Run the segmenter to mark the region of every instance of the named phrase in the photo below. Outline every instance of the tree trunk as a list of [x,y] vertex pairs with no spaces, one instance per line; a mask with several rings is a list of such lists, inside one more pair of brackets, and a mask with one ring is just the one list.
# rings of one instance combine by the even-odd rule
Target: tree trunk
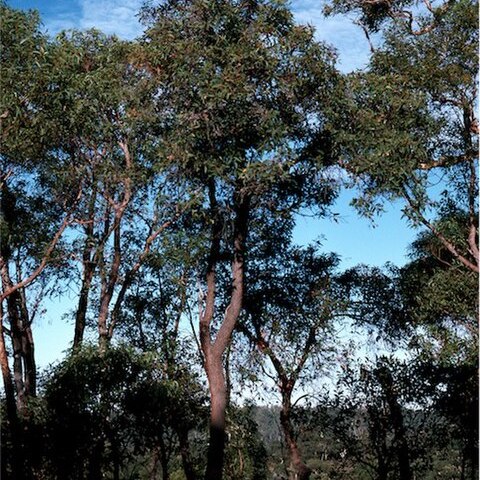
[[22,337],[24,362],[24,370],[25,368],[24,377],[25,393],[27,398],[36,396],[37,381],[36,374],[36,365],[34,351],[34,344],[32,331],[29,323],[24,329]]
[[[22,459],[19,422],[15,400],[15,389],[12,380],[8,359],[3,328],[3,312],[0,304],[0,362],[5,393],[6,401],[6,410],[8,425],[10,430],[12,449],[12,469],[14,473],[12,477],[13,479],[17,474],[19,479],[24,477],[24,467]],[[5,478],[8,479],[5,460],[3,458],[2,465],[2,476],[5,475]]]
[[[28,310],[24,298],[21,294],[19,288],[10,294],[6,299],[8,316],[11,334],[13,351],[13,365],[14,381],[17,398],[17,408],[19,413],[23,413],[25,409],[27,397],[36,395],[36,367],[34,353],[34,345],[33,336],[28,316]],[[7,263],[5,263],[1,272],[3,290],[11,289],[12,283]]]
[[186,479],[187,480],[198,480],[192,463],[190,457],[190,449],[188,437],[188,431],[184,430],[177,431],[178,440],[179,440],[180,453],[182,460],[182,464]]
[[23,359],[21,332],[21,326],[17,320],[11,316],[12,310],[9,308],[10,329],[11,333],[13,352],[13,372],[16,397],[17,410],[21,415],[24,411],[26,402],[24,378]]
[[158,446],[160,461],[162,472],[162,480],[169,480],[170,476],[169,475],[169,461],[167,453],[167,449],[165,443],[164,436],[164,432],[163,428],[160,428],[158,439]]
[[226,420],[227,392],[222,360],[221,356],[213,355],[206,359],[205,366],[208,379],[211,400],[210,421],[210,441],[208,449],[207,465],[205,477],[205,480],[221,480],[223,473],[225,442],[226,432],[225,434]]
[[[102,282],[98,320],[99,346],[101,351],[105,350],[109,343],[113,332],[108,326],[108,321],[110,305],[113,297],[114,291],[119,279],[119,273],[122,256],[121,253],[121,232],[120,227],[124,209],[120,209],[115,212],[113,231],[113,258],[108,277],[102,278]],[[102,270],[104,267],[104,259],[102,259]]]
[[280,422],[287,449],[289,458],[290,467],[289,476],[289,480],[309,480],[311,474],[311,470],[302,460],[295,437],[291,420],[291,389],[284,389],[282,392],[282,408],[280,414]]
[[389,408],[394,431],[399,472],[399,480],[412,480],[412,473],[410,463],[410,455],[406,435],[402,410],[398,400],[391,372],[387,367],[382,367],[377,370],[376,374],[385,395]]
[[82,284],[79,299],[75,321],[75,331],[73,345],[74,351],[79,349],[83,340],[86,321],[86,316],[88,305],[88,298],[96,265],[95,261],[96,255],[92,258],[92,252],[99,247],[97,243],[95,247],[94,233],[95,205],[98,191],[94,188],[90,199],[88,211],[87,222],[85,228],[85,233],[86,237],[82,256],[83,272]]
[[230,296],[230,301],[213,343],[210,329],[215,310],[215,294],[216,286],[215,269],[218,259],[222,226],[219,216],[215,193],[215,185],[213,181],[209,186],[209,194],[212,218],[212,232],[206,279],[207,289],[205,308],[200,317],[200,341],[204,359],[204,366],[207,376],[211,401],[210,424],[210,439],[205,480],[221,480],[223,475],[227,397],[227,388],[222,358],[231,341],[232,335],[242,308],[244,289],[244,251],[248,228],[248,221],[250,205],[250,197],[242,195],[242,186],[241,182],[237,185],[234,195],[233,202],[235,214],[233,238],[232,289]]
[[37,389],[37,378],[36,371],[35,352],[33,334],[31,327],[31,321],[28,309],[25,292],[23,289],[18,289],[14,294],[18,294],[19,310],[23,329],[22,334],[22,347],[24,359],[25,379],[25,388],[26,396],[36,397]]
[[78,350],[82,344],[86,322],[86,317],[88,305],[88,298],[95,268],[90,261],[84,262],[84,272],[77,310],[75,318],[75,331],[73,345],[73,350]]

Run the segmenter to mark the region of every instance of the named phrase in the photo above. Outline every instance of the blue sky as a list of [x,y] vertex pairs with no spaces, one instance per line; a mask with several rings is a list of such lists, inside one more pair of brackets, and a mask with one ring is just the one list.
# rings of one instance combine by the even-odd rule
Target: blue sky
[[[401,266],[407,260],[408,246],[414,238],[415,232],[408,228],[405,219],[401,218],[401,204],[386,205],[386,213],[377,219],[376,227],[368,220],[360,217],[349,204],[354,195],[353,191],[343,191],[332,210],[338,213],[339,222],[323,219],[299,218],[294,234],[296,243],[307,243],[320,238],[325,251],[334,251],[341,255],[343,269],[361,263],[380,266],[389,261]],[[7,3],[15,8],[39,10],[45,29],[53,35],[64,29],[84,29],[95,27],[109,34],[117,34],[120,38],[132,39],[141,34],[141,27],[136,16],[142,1],[138,0],[11,0]],[[324,19],[322,15],[322,4],[320,0],[296,0],[291,3],[295,16],[299,23],[310,24],[316,27],[318,39],[328,42],[337,49],[339,57],[339,67],[344,73],[364,67],[368,61],[369,49],[363,33],[349,18],[339,17]],[[73,326],[60,318],[76,304],[76,296],[73,291],[69,297],[47,302],[45,315],[35,326],[36,349],[39,366],[44,366],[59,359],[72,340]]]

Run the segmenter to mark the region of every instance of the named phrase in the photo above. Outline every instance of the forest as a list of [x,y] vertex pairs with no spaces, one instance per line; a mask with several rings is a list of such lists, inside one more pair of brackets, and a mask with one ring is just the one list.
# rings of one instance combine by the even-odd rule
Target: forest
[[[318,5],[319,14],[355,23],[370,44],[368,66],[346,73],[339,69],[336,49],[318,38],[313,27],[296,22],[290,4],[282,0],[166,0],[145,2],[138,14],[144,33],[131,41],[93,29],[66,29],[53,36],[44,31],[38,11],[15,8],[0,0],[1,57],[0,134],[0,254],[1,478],[7,480],[473,480],[478,478],[478,108],[478,3],[473,0],[334,0]],[[356,216],[381,224],[383,212],[393,203],[401,205],[399,219],[416,233],[405,264],[342,266],[342,251],[329,251],[319,242],[296,242],[294,233],[302,217],[339,221],[335,203],[345,190],[353,192]],[[45,368],[37,363],[35,334],[53,299],[60,299],[69,311],[54,322],[69,326],[68,349],[62,358]]]

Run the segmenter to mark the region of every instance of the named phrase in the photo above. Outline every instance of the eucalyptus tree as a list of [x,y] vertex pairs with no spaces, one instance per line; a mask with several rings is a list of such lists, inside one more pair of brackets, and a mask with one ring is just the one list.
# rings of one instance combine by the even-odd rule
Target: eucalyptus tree
[[[21,257],[16,257],[19,247],[24,246],[21,237],[32,233],[26,225],[22,230],[16,222],[19,211],[17,198],[23,194],[28,197],[25,191],[24,183],[34,165],[29,164],[28,150],[38,152],[39,146],[32,138],[31,125],[34,115],[28,111],[30,98],[35,91],[34,77],[42,69],[34,65],[28,67],[29,63],[41,57],[41,49],[46,41],[38,32],[38,17],[32,14],[28,15],[16,12],[2,4],[2,82],[2,141],[1,160],[2,164],[1,183],[1,253],[0,262],[2,281],[1,307],[2,311],[2,369],[8,404],[12,403],[13,393],[10,371],[6,354],[3,325],[3,310],[6,299],[8,317],[10,328],[7,332],[11,337],[14,349],[14,366],[15,388],[19,409],[23,408],[25,395],[35,391],[35,367],[31,352],[33,345],[30,326],[24,312],[26,305],[21,294],[23,285],[16,285],[24,279],[19,276],[28,274],[26,265],[15,275],[16,264]],[[27,148],[22,142],[26,139],[30,140]],[[17,45],[23,40],[23,47]]]
[[441,475],[441,465],[432,465],[434,457],[449,443],[441,440],[448,430],[446,423],[432,405],[431,395],[434,390],[418,373],[414,364],[410,362],[400,362],[388,357],[382,357],[372,362],[355,361],[356,365],[346,364],[338,380],[333,395],[329,395],[320,405],[315,416],[317,421],[332,437],[336,445],[329,447],[331,454],[336,456],[339,464],[344,467],[338,469],[346,472],[339,478],[362,478],[366,473],[371,478],[382,480],[390,478],[409,479],[417,477],[428,478],[432,471]]
[[[8,420],[13,446],[12,473],[7,470],[3,473],[29,478],[28,466],[23,462],[22,442],[29,434],[28,424],[18,429],[19,420],[25,423],[29,398],[36,395],[36,369],[32,323],[39,314],[41,302],[62,276],[62,269],[68,262],[62,252],[65,234],[75,220],[75,213],[82,196],[82,182],[73,165],[64,158],[50,127],[54,120],[45,116],[40,104],[46,93],[49,75],[47,64],[48,41],[41,32],[37,13],[16,11],[1,2],[0,7],[2,17],[1,28],[2,97],[0,101],[1,133],[0,165],[1,228],[0,262],[2,289],[0,296],[0,347],[2,371],[5,388]],[[11,337],[13,354],[13,383],[4,335]],[[8,319],[8,328],[4,323]]]
[[148,142],[139,131],[147,114],[138,107],[143,102],[142,81],[131,70],[128,59],[129,45],[113,37],[108,37],[96,31],[82,32],[61,33],[51,44],[49,50],[50,79],[47,95],[42,107],[56,119],[59,112],[63,112],[62,122],[55,126],[59,145],[80,168],[85,194],[79,209],[78,223],[82,231],[81,236],[77,235],[76,243],[81,245],[79,254],[83,271],[76,317],[74,347],[78,346],[82,341],[89,296],[97,270],[100,280],[97,320],[100,343],[105,344],[114,332],[108,320],[110,306],[119,280],[124,253],[122,249],[125,239],[123,230],[125,223],[132,220],[132,205],[136,196],[140,195],[148,174],[142,158],[141,142]]
[[[286,245],[279,251],[271,247],[279,240],[277,236],[251,249],[258,255],[252,255],[248,267],[250,281],[245,301],[245,312],[239,323],[239,329],[260,353],[254,361],[258,362],[263,373],[272,379],[281,398],[280,424],[288,456],[288,478],[303,480],[309,479],[312,471],[305,463],[298,445],[294,422],[295,407],[299,399],[306,397],[316,379],[332,360],[332,349],[333,320],[342,314],[345,307],[345,299],[335,280],[338,258],[334,255],[321,255],[314,246],[302,247]],[[273,233],[266,227],[267,235]]]
[[45,432],[45,469],[50,478],[80,479],[97,478],[108,475],[116,479],[142,474],[142,478],[156,477],[159,463],[162,469],[164,479],[168,479],[173,456],[179,455],[180,446],[174,441],[165,442],[166,432],[179,428],[191,429],[201,425],[206,415],[203,389],[195,376],[190,375],[184,364],[177,371],[184,370],[174,379],[167,378],[162,368],[162,359],[154,352],[139,352],[124,346],[113,346],[103,352],[98,347],[86,346],[71,355],[51,371],[45,386],[44,400],[46,409]]
[[390,347],[409,349],[412,354],[421,358],[454,364],[471,363],[476,357],[478,342],[478,306],[477,275],[472,271],[451,264],[453,257],[448,251],[444,250],[436,237],[428,232],[419,233],[410,250],[410,261],[400,268],[389,264],[382,268],[361,265],[343,272],[338,279],[350,301],[346,313],[360,328],[365,328],[387,343]]
[[[424,231],[411,246],[411,260],[401,268],[391,266],[383,269],[360,266],[343,273],[338,280],[351,299],[348,312],[358,325],[371,331],[389,347],[404,349],[402,366],[397,362],[383,361],[373,367],[361,369],[361,375],[355,379],[352,371],[347,371],[343,379],[347,391],[338,396],[340,407],[338,424],[333,426],[353,457],[366,458],[361,432],[342,431],[342,422],[352,422],[360,408],[358,391],[363,390],[374,409],[365,410],[376,430],[369,433],[367,450],[377,444],[377,459],[367,467],[376,470],[379,478],[388,474],[388,470],[396,470],[404,478],[410,478],[414,475],[425,475],[440,450],[449,451],[444,467],[458,469],[460,478],[477,474],[477,423],[472,421],[476,414],[478,402],[478,357],[478,307],[477,276],[473,271],[453,265],[453,254],[444,249],[436,236]],[[421,420],[419,424],[414,424],[415,416]],[[457,380],[465,387],[459,390]],[[444,466],[431,467],[440,470]],[[426,469],[421,474],[419,468]]]
[[[300,207],[307,191],[314,196],[316,171],[311,162],[314,158],[328,162],[329,103],[334,96],[336,81],[332,52],[325,46],[314,41],[311,28],[295,25],[291,14],[283,4],[266,1],[174,1],[144,8],[143,19],[147,27],[142,65],[156,79],[158,86],[157,106],[162,135],[161,153],[175,165],[179,174],[197,183],[204,194],[204,231],[209,252],[203,260],[202,274],[206,291],[201,294],[199,324],[201,346],[211,397],[210,438],[206,479],[222,478],[225,437],[225,415],[227,396],[223,358],[242,308],[245,285],[245,260],[249,254],[245,244],[250,228],[249,219],[262,203],[275,210],[281,198],[289,210]],[[226,310],[220,311],[216,270],[231,261],[231,284]]]
[[401,23],[408,33],[415,36],[419,36],[429,32],[437,27],[443,16],[448,10],[454,2],[438,0],[431,1],[425,0],[420,1],[416,0],[384,1],[372,2],[368,0],[333,0],[324,7],[324,11],[327,15],[353,13],[355,18],[355,23],[362,27],[369,39],[369,33],[381,31],[382,27],[392,22]]
[[478,273],[478,189],[477,185],[478,151],[478,121],[476,117],[477,77],[478,7],[475,1],[463,0],[438,4],[425,1],[423,10],[419,7],[412,27],[412,8],[417,2],[353,2],[340,0],[333,3],[335,11],[358,12],[362,23],[370,32],[380,30],[384,36],[381,46],[374,48],[367,71],[349,75],[349,108],[345,109],[341,137],[342,163],[362,193],[356,204],[364,213],[371,214],[381,209],[383,200],[403,199],[405,205],[403,212],[412,224],[424,229],[436,238],[441,249],[450,253],[451,263]]
[[125,297],[153,244],[162,232],[178,219],[191,201],[172,174],[157,163],[153,166],[150,153],[159,140],[152,132],[152,100],[155,90],[145,71],[135,67],[135,45],[91,30],[87,32],[74,32],[62,33],[50,44],[49,55],[51,71],[49,93],[42,107],[53,114],[62,110],[64,118],[57,132],[59,145],[82,169],[84,196],[80,205],[72,249],[82,268],[78,305],[75,312],[75,324],[74,349],[78,349],[82,341],[89,311],[97,326],[100,344],[105,347],[113,336]]
[[[199,374],[197,345],[187,322],[187,317],[191,323],[192,307],[195,308],[195,266],[203,246],[200,235],[194,233],[195,229],[191,222],[195,214],[188,210],[175,226],[168,229],[153,247],[145,260],[141,276],[137,276],[125,296],[125,302],[118,318],[117,338],[144,352],[155,352],[165,379],[178,383],[183,390],[183,396],[188,399],[192,385],[186,381],[186,375],[194,376]],[[177,409],[171,423],[158,429],[155,434],[164,476],[169,478],[171,470],[167,446],[180,453],[183,469],[187,480],[197,479],[204,462],[196,452],[195,445],[199,441],[192,437],[191,431],[194,426],[202,432],[206,425],[197,423],[206,420],[205,416],[195,418],[198,413]],[[145,406],[139,406],[146,428],[153,434],[157,424],[151,420],[156,417],[154,404],[145,413]]]

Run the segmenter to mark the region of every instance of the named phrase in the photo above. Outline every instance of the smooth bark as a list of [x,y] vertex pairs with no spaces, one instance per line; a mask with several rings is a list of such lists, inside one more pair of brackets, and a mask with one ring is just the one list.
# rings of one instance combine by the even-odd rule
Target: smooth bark
[[210,435],[205,479],[210,480],[218,480],[222,479],[223,473],[224,455],[226,435],[225,431],[226,421],[227,391],[223,366],[222,357],[217,356],[206,361],[206,369],[209,387],[211,404],[209,433]]
[[86,237],[82,257],[83,273],[82,282],[75,319],[75,329],[73,345],[73,350],[78,350],[82,344],[86,322],[86,317],[88,306],[88,300],[94,274],[96,267],[96,255],[94,254],[95,248],[93,236],[94,230],[96,194],[95,189],[90,200],[87,221],[85,228],[85,233]]
[[205,476],[205,480],[221,480],[223,476],[227,398],[227,388],[223,360],[224,354],[229,344],[242,307],[244,288],[244,248],[248,227],[248,220],[250,205],[250,198],[242,195],[242,186],[238,184],[233,197],[234,211],[233,258],[231,270],[232,274],[232,288],[229,304],[225,311],[223,319],[213,342],[210,330],[215,311],[215,297],[216,285],[215,268],[217,263],[220,244],[221,224],[216,197],[215,185],[212,181],[209,186],[210,205],[213,222],[212,226],[210,252],[208,261],[206,278],[207,290],[204,308],[200,315],[200,342],[204,359],[204,366],[207,376],[211,402],[210,419],[210,437]]
[[[28,316],[28,312],[25,305],[22,306],[22,297],[18,289],[13,291],[10,295],[6,297],[7,310],[10,327],[10,331],[13,350],[13,372],[16,395],[17,408],[19,413],[25,412],[27,397],[36,395],[36,367],[34,353],[34,345],[33,336]],[[1,269],[2,286],[4,291],[10,289],[12,284],[7,262]]]
[[289,480],[309,480],[311,474],[311,470],[303,461],[299,450],[292,423],[291,414],[292,407],[291,398],[292,389],[289,383],[282,385],[282,408],[280,414],[280,422],[285,442],[288,452],[290,465],[289,474]]

